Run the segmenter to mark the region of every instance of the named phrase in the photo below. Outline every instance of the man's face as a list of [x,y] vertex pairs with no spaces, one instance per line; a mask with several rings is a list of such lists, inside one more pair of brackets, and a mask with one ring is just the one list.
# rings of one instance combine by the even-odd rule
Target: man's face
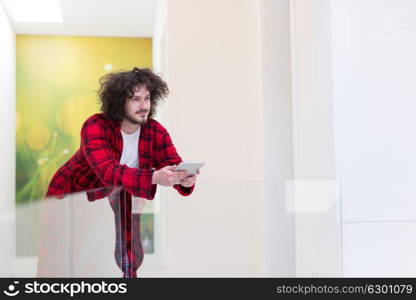
[[150,98],[150,94],[146,87],[147,86],[139,86],[134,89],[134,94],[132,98],[128,99],[125,104],[124,110],[125,114],[124,119],[132,123],[142,125],[146,123],[148,115],[150,111],[151,103]]

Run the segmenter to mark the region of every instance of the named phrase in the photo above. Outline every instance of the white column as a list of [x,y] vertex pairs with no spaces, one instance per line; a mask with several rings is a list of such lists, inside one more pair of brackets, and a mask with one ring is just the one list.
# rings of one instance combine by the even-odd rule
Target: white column
[[264,175],[264,142],[263,105],[261,75],[262,70],[261,49],[261,0],[176,0],[169,1],[168,16],[168,68],[171,93],[169,100],[169,130],[177,149],[185,161],[205,162],[198,186],[190,199],[185,199],[169,188],[169,221],[169,276],[259,276],[263,274],[264,239],[263,235]]
[[291,0],[292,76],[292,98],[294,178],[295,180],[289,188],[295,206],[296,276],[340,276],[342,272],[340,205],[338,184],[335,178],[335,168],[332,101],[331,18],[330,0]]
[[262,46],[263,68],[262,77],[264,96],[263,102],[264,108],[265,162],[265,229],[265,250],[264,275],[272,277],[295,277],[295,258],[294,219],[286,194],[287,181],[293,180],[292,113],[290,25],[290,0],[264,0],[262,8]]

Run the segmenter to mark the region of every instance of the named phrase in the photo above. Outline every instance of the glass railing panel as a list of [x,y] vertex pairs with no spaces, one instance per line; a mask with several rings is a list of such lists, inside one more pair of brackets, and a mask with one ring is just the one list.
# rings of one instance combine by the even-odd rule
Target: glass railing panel
[[[192,195],[184,197],[171,187],[159,187],[155,201],[133,197],[120,187],[114,188],[111,194],[101,199],[89,202],[85,192],[70,194],[61,199],[51,197],[16,206],[16,252],[14,266],[14,277],[91,277],[206,276],[210,277],[237,276],[266,276],[307,277],[342,276],[341,222],[339,184],[337,180],[282,181],[274,180],[206,180],[201,178]],[[246,271],[255,269],[246,266],[258,264],[258,271]],[[3,246],[1,255],[8,255],[7,249]]]

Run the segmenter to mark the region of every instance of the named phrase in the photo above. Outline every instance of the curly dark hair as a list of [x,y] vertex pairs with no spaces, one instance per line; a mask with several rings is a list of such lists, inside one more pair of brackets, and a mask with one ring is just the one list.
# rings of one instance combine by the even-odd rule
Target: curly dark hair
[[157,75],[147,68],[140,69],[135,67],[130,71],[123,71],[107,74],[99,79],[100,87],[97,93],[101,104],[101,110],[106,118],[115,121],[122,121],[124,117],[124,107],[127,100],[133,97],[134,93],[134,88],[138,86],[146,86],[150,94],[151,105],[148,117],[151,118],[155,115],[158,103],[168,95],[169,91],[167,84]]

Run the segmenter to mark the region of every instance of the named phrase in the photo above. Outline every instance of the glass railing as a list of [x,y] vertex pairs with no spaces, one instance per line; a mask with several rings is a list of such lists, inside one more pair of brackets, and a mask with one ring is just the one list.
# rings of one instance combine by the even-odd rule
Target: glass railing
[[160,277],[173,276],[222,277],[226,276],[319,277],[342,276],[340,200],[337,180],[281,181],[258,180],[213,181],[200,179],[192,195],[184,197],[171,187],[159,187],[154,201],[133,197],[120,187],[114,188],[110,196],[89,202],[85,192],[65,195],[63,199],[49,198],[36,200],[16,207],[15,222],[15,240],[10,239],[10,243],[15,243],[15,255],[11,254],[6,243],[0,248],[0,256],[9,255],[14,262],[12,277]]

